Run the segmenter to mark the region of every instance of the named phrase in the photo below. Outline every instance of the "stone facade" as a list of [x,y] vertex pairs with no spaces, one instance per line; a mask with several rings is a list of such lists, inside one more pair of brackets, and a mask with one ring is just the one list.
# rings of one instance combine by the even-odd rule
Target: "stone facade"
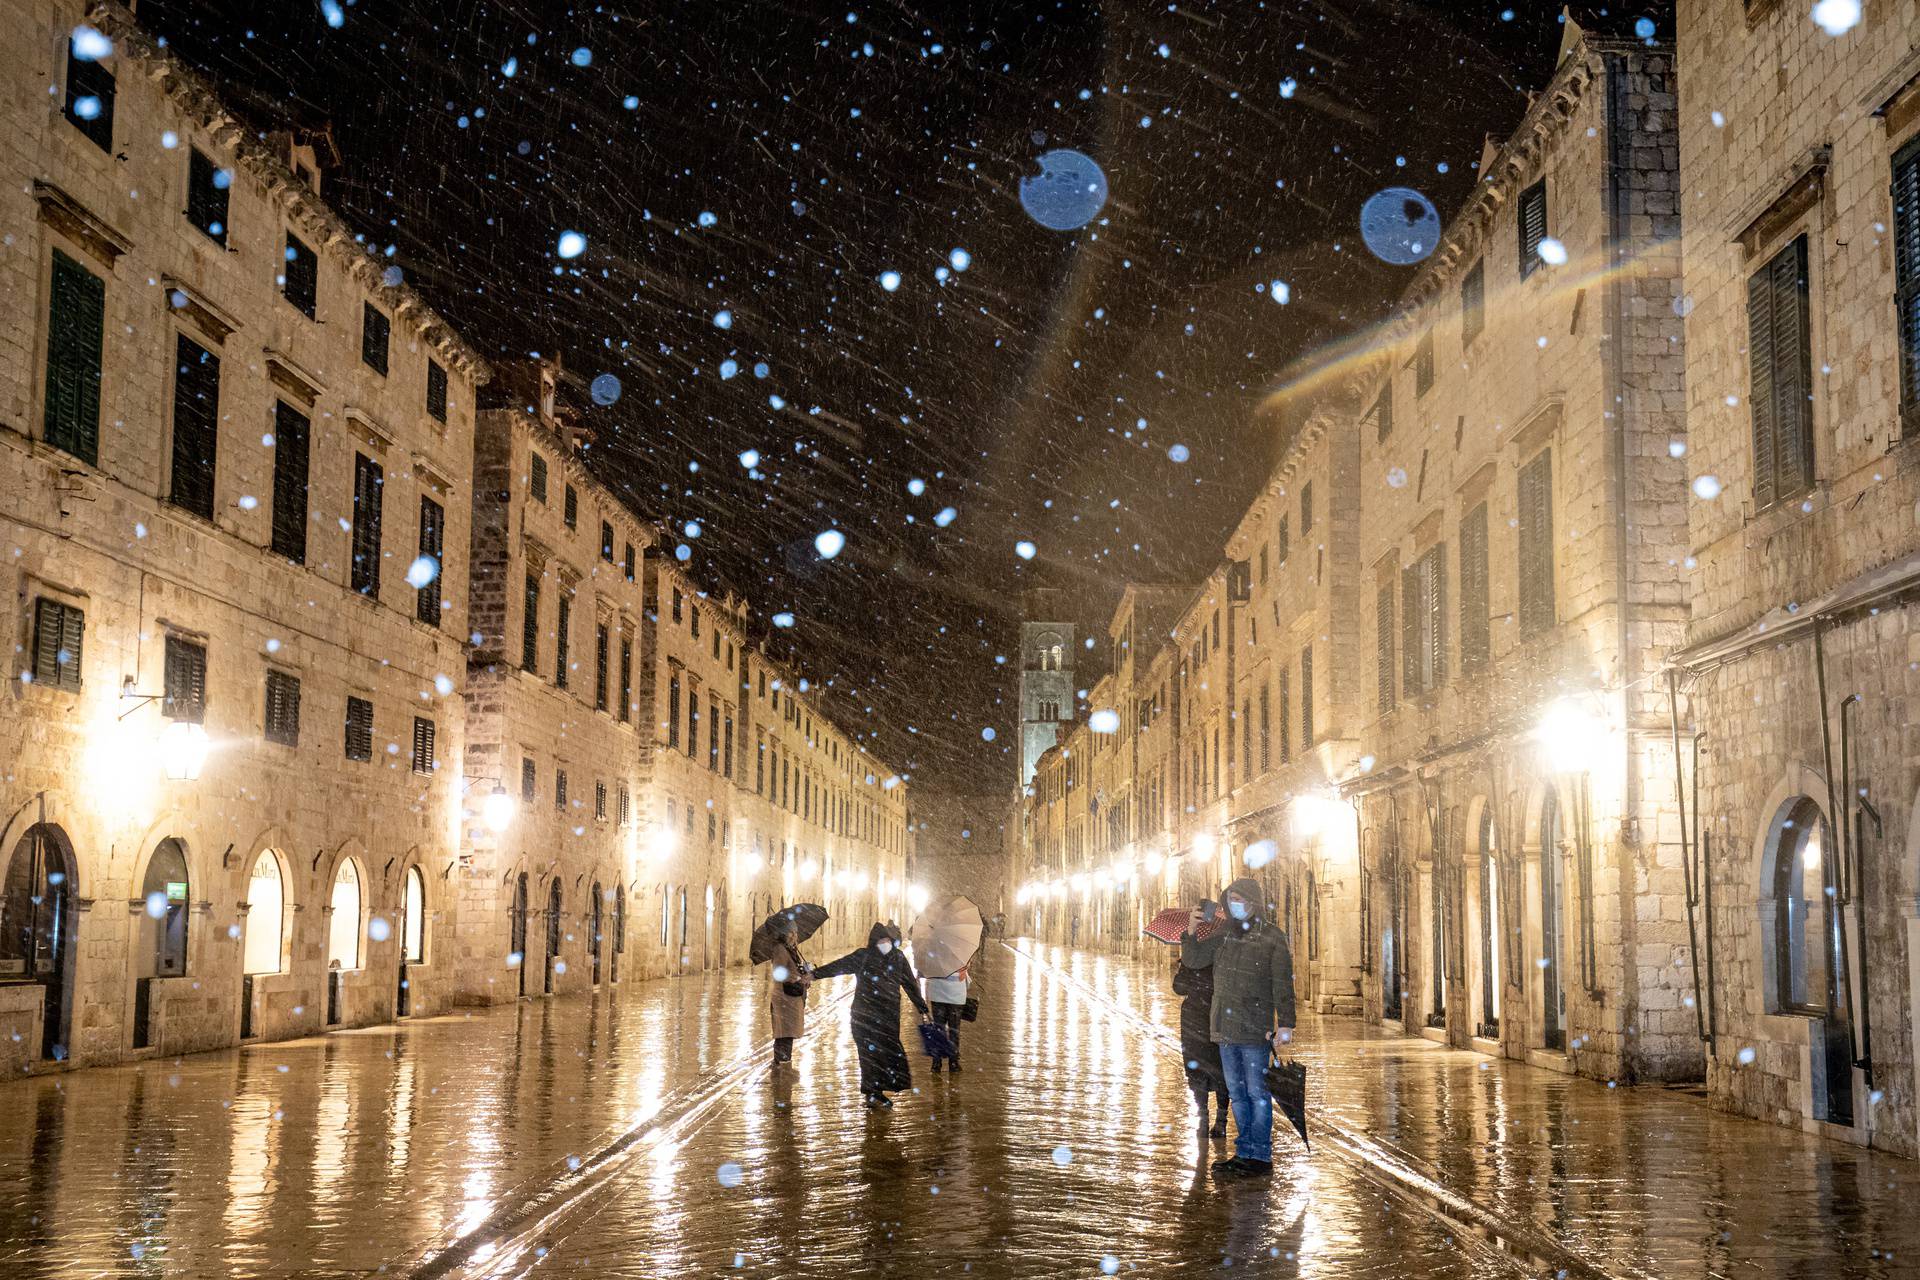
[[[458,820],[474,390],[487,368],[319,202],[320,156],[295,135],[243,125],[198,77],[140,31],[121,6],[42,1],[19,8],[4,52],[7,129],[0,369],[0,516],[8,548],[3,615],[15,654],[0,718],[7,767],[0,847],[7,873],[0,1001],[0,1070],[91,1064],[374,1022],[443,1007],[454,993],[452,916]],[[85,17],[113,42],[110,57],[69,60],[69,36]],[[311,298],[288,291],[290,237],[309,250]]]
[[[1867,6],[1859,28],[1830,38],[1795,5],[1688,3],[1679,5],[1681,167],[1684,221],[1690,542],[1696,567],[1684,691],[1700,736],[1688,803],[1711,918],[1701,939],[1712,1047],[1707,1074],[1715,1100],[1747,1114],[1913,1155],[1920,1146],[1914,1082],[1920,949],[1920,806],[1914,805],[1916,674],[1920,637],[1913,600],[1920,481],[1913,452],[1920,330],[1902,332],[1895,299],[1920,273],[1913,145],[1920,134],[1920,6],[1909,0]],[[1759,277],[1804,244],[1799,334],[1753,323]],[[1795,433],[1808,461],[1760,473],[1755,460],[1767,428]],[[1900,171],[1907,195],[1890,194]]]
[[[625,955],[647,950],[633,917],[649,904],[635,880],[642,864],[640,800],[647,767],[641,745],[650,735],[651,703],[643,697],[646,599],[642,565],[653,544],[651,532],[589,472],[580,453],[575,411],[561,402],[559,368],[545,364],[505,370],[484,390],[475,433],[471,629],[476,639],[468,658],[465,835],[460,871],[460,996],[481,1003],[591,988],[650,967]],[[488,822],[488,804],[499,805],[507,820]]]

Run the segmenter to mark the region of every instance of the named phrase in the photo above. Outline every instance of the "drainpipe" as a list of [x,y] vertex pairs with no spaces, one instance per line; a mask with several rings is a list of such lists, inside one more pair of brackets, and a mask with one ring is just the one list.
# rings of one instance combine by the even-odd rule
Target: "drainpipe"
[[1692,756],[1693,844],[1698,853],[1696,878],[1701,882],[1706,929],[1706,1031],[1709,1054],[1716,1052],[1717,976],[1715,967],[1712,864],[1709,833],[1702,830],[1699,794],[1700,743],[1707,735],[1703,732],[1695,732],[1692,742]]
[[1851,862],[1848,874],[1848,891],[1855,918],[1855,931],[1860,950],[1858,979],[1860,992],[1859,1025],[1860,1036],[1858,1066],[1862,1069],[1866,1086],[1870,1094],[1874,1091],[1874,1074],[1871,1035],[1871,992],[1864,881],[1864,822],[1866,802],[1857,792],[1852,779],[1850,745],[1853,733],[1850,712],[1861,702],[1858,693],[1851,693],[1841,703],[1840,710],[1843,783],[1852,815],[1843,825],[1851,826],[1847,849]]
[[[1839,785],[1834,774],[1824,652],[1825,618],[1817,618],[1813,632],[1817,685],[1822,731],[1822,744],[1831,819],[1840,841],[1839,872],[1844,873],[1846,865],[1845,853],[1847,817],[1838,804]],[[1839,931],[1841,972],[1851,975],[1851,965],[1846,929],[1843,923]],[[1859,1059],[1858,1028],[1850,1016],[1848,1026],[1852,1059]]]
[[1670,667],[1667,676],[1674,770],[1674,786],[1681,838],[1683,881],[1688,922],[1697,1034],[1704,1048],[1709,1044],[1702,1001],[1699,948],[1695,909],[1698,896],[1698,886],[1688,828],[1684,784],[1681,768],[1680,733],[1677,709],[1677,671]]

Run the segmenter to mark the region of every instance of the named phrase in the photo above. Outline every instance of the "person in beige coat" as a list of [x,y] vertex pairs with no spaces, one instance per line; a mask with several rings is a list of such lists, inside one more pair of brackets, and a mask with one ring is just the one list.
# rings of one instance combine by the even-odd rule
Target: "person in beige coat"
[[790,928],[781,936],[780,951],[771,967],[769,1006],[774,1048],[774,1063],[778,1065],[792,1062],[793,1041],[804,1033],[806,1003],[809,989],[813,980],[812,968],[800,954],[797,932]]

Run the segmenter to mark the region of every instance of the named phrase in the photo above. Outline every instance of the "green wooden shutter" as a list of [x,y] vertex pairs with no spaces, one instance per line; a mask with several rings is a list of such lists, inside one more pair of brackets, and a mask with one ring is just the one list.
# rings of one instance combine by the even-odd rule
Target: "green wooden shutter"
[[522,669],[531,674],[538,674],[538,638],[540,586],[538,576],[530,571],[526,576],[523,602]]
[[1432,548],[1422,560],[1422,578],[1426,668],[1424,684],[1429,691],[1437,690],[1445,680],[1446,668],[1446,592],[1444,543]]
[[45,687],[73,691],[80,690],[84,635],[84,613],[79,609],[43,597],[36,600],[32,668],[34,682]]
[[282,401],[276,401],[274,433],[274,457],[272,531],[272,551],[297,564],[305,563],[308,512],[309,419]]
[[1376,666],[1378,711],[1383,715],[1390,713],[1396,707],[1398,678],[1395,670],[1394,593],[1391,585],[1383,585],[1377,589],[1376,604]]
[[1487,510],[1484,503],[1476,506],[1462,521],[1460,532],[1461,591],[1460,614],[1460,650],[1462,671],[1475,670],[1485,665],[1490,659],[1490,624]]
[[568,688],[569,642],[571,602],[563,588],[557,603],[555,687],[562,689]]
[[435,749],[436,727],[432,720],[415,716],[413,724],[412,765],[414,773],[431,773],[435,767]]
[[205,706],[206,652],[203,646],[169,635],[165,643],[164,666],[164,714],[171,719],[196,723],[203,723]]
[[1522,192],[1516,211],[1519,254],[1518,272],[1523,279],[1531,275],[1541,262],[1538,252],[1540,244],[1546,237],[1547,220],[1546,183],[1544,177]]
[[430,416],[443,424],[448,420],[448,380],[444,367],[429,359],[427,367],[426,396],[426,409]]
[[444,509],[432,498],[422,495],[420,501],[419,536],[419,556],[431,560],[435,568],[434,580],[417,589],[416,616],[421,621],[435,627],[439,626],[442,618],[442,580],[444,537]]
[[173,418],[170,502],[209,521],[213,517],[217,453],[220,359],[183,334],[177,334]]
[[1301,652],[1301,705],[1302,749],[1310,749],[1315,741],[1314,710],[1314,684],[1313,651],[1310,645]]
[[1784,499],[1802,492],[1813,484],[1809,302],[1806,236],[1798,237],[1769,264],[1773,330],[1772,342],[1775,442],[1774,459],[1778,499]]
[[364,455],[356,453],[351,544],[352,543],[351,588],[360,594],[377,596],[380,588],[381,566],[381,524],[383,489],[383,471],[379,464]]
[[1402,679],[1402,694],[1411,700],[1423,692],[1421,631],[1422,605],[1419,568],[1417,563],[1401,570],[1400,613],[1400,640]]
[[1892,189],[1895,286],[1901,378],[1901,410],[1905,435],[1920,431],[1920,138],[1902,148],[1894,160]]
[[1552,628],[1555,622],[1551,455],[1545,450],[1522,469],[1519,476],[1518,560],[1521,628],[1528,634]]
[[610,668],[610,640],[608,627],[604,624],[596,624],[596,653],[595,708],[602,711],[608,710],[608,699]]
[[92,465],[97,464],[105,288],[104,282],[56,248],[52,255],[44,432],[46,442]]

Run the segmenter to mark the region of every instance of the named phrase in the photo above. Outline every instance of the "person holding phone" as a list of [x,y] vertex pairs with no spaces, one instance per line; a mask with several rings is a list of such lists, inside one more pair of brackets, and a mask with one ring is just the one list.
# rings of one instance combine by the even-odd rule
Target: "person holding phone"
[[1227,916],[1220,929],[1204,940],[1193,934],[1206,917],[1203,906],[1193,908],[1187,934],[1183,937],[1181,962],[1188,969],[1212,971],[1213,989],[1210,1011],[1210,1038],[1218,1046],[1237,1130],[1235,1155],[1211,1165],[1216,1177],[1258,1177],[1271,1175],[1272,1101],[1265,1084],[1265,1069],[1270,1053],[1283,1063],[1291,1061],[1290,1045],[1296,1018],[1290,945],[1285,932],[1264,917],[1262,889],[1251,877],[1234,880],[1223,897]]

